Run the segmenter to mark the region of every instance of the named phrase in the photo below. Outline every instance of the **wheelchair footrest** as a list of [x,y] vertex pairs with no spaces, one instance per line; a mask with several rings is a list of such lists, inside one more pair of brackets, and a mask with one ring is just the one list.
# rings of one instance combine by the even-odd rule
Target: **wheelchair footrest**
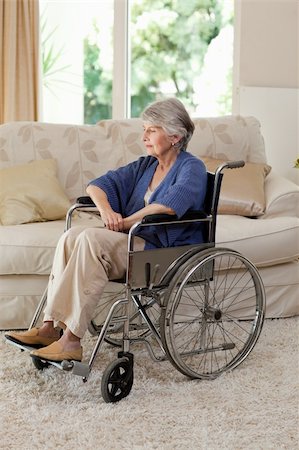
[[80,376],[84,378],[88,377],[90,372],[90,368],[88,364],[77,361],[62,361],[61,365],[63,370],[70,371],[72,371],[72,374]]
[[36,348],[36,347],[23,344],[17,342],[12,340],[7,337],[5,338],[6,342],[18,348],[22,351],[26,351],[30,352],[37,349]]

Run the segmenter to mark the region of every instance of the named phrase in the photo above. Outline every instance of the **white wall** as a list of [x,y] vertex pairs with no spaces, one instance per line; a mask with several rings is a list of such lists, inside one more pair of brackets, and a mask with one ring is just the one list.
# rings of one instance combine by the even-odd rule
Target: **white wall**
[[299,177],[299,170],[293,168],[293,163],[297,157],[298,151],[299,134],[298,119],[298,111],[299,89],[290,88],[246,87],[242,86],[239,91],[240,107],[240,111],[242,115],[248,115],[252,114],[260,119],[262,133],[264,137],[268,162],[277,171],[293,181],[298,183]]
[[265,141],[267,154],[269,162],[275,170],[296,182],[297,171],[292,169],[293,163],[299,153],[298,111],[299,81],[298,25],[299,21],[299,0],[235,0],[235,39],[237,44],[235,49],[234,62],[235,69],[234,76],[233,113],[254,115],[260,120]]

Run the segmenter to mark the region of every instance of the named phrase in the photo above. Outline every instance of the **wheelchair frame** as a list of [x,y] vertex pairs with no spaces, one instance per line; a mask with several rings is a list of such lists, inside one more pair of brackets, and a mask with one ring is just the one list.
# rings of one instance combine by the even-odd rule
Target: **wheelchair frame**
[[[189,212],[181,219],[164,214],[148,216],[130,228],[128,238],[128,251],[124,298],[117,299],[110,308],[104,323],[99,326],[92,322],[89,331],[98,337],[88,363],[73,361],[51,362],[32,357],[34,366],[41,371],[50,364],[79,376],[86,382],[94,364],[97,355],[104,341],[123,348],[118,353],[118,358],[111,363],[103,373],[101,385],[102,397],[107,402],[117,402],[129,394],[133,384],[133,370],[134,358],[130,350],[132,344],[138,342],[144,343],[152,359],[159,362],[168,358],[175,368],[190,378],[213,379],[242,363],[254,347],[262,329],[265,311],[265,292],[261,278],[255,266],[246,258],[234,250],[215,247],[217,210],[223,170],[238,168],[244,165],[243,160],[223,163],[214,174],[208,173],[208,185],[204,211]],[[199,222],[204,224],[206,242],[202,244],[134,252],[134,238],[141,227],[156,226],[167,226]],[[66,231],[70,228],[74,211],[81,210],[93,213],[97,211],[95,206],[89,197],[81,197],[68,211],[66,219]],[[47,295],[46,289],[35,312],[29,328],[34,327],[38,321],[46,301]],[[32,351],[32,347],[8,341],[22,350]],[[129,305],[131,301],[137,310],[130,316]],[[152,317],[154,305],[158,312],[158,317]],[[124,314],[118,315],[119,307],[125,307]]]

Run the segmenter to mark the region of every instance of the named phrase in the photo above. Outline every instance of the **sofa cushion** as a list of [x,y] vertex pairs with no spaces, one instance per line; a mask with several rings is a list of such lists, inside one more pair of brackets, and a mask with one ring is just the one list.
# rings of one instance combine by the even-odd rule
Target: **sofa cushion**
[[[27,274],[46,275],[50,274],[54,254],[57,243],[64,230],[65,220],[56,221],[9,226],[5,226],[1,227],[0,240],[0,275],[19,274]],[[89,216],[85,213],[80,213],[73,220],[73,226],[101,226],[102,222],[98,218]]]
[[45,160],[37,160],[28,164],[16,166],[0,170],[0,223],[3,225],[13,225],[59,219],[65,217],[67,211],[70,206],[70,203],[63,190],[56,176],[57,170],[57,164],[55,160],[51,159]]
[[252,219],[240,216],[220,215],[218,217],[216,236],[216,242],[218,246],[226,247],[234,249],[238,251],[249,259],[258,266],[269,266],[283,263],[294,260],[299,257],[299,219],[295,217],[282,217],[270,218],[266,220]]
[[206,118],[194,119],[195,129],[193,136],[188,147],[189,151],[200,157],[203,156],[208,156],[213,158],[234,160],[241,159],[251,162],[260,163],[266,163],[266,158],[264,141],[260,131],[260,124],[258,120],[253,117],[236,116],[226,116]]
[[265,188],[266,206],[265,213],[262,218],[266,219],[270,217],[283,216],[299,217],[299,186],[275,172],[276,171],[271,171],[271,172],[265,181]]
[[[266,202],[264,186],[265,178],[269,173],[271,169],[270,165],[264,164],[252,163],[246,162],[244,167],[237,169],[227,169],[223,171],[223,178],[220,195],[218,211],[221,214],[232,214],[250,217],[256,217],[264,214]],[[224,160],[215,159],[207,157],[201,157],[208,170],[214,172],[219,166],[225,162]]]

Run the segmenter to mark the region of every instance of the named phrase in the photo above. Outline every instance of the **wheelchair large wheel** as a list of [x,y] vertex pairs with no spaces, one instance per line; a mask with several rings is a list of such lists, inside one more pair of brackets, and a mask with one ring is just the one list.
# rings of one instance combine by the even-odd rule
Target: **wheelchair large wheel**
[[214,379],[226,371],[234,369],[246,358],[255,345],[262,329],[264,316],[265,293],[261,278],[255,266],[246,258],[240,254],[230,249],[212,248],[194,255],[177,270],[166,292],[161,317],[161,338],[168,356],[173,365],[187,377],[203,379]]

